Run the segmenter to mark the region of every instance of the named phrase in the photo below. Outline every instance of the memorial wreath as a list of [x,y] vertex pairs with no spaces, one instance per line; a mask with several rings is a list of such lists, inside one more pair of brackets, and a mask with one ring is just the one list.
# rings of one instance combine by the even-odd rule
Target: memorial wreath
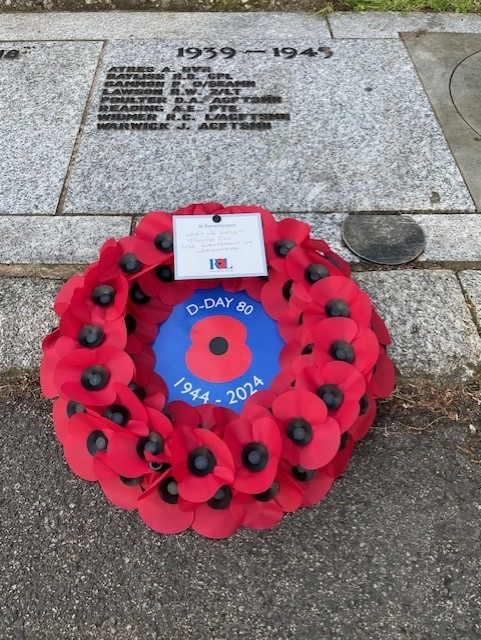
[[[144,216],[132,236],[104,243],[97,261],[63,285],[54,303],[60,326],[44,339],[40,375],[43,394],[56,399],[53,406],[54,427],[69,466],[81,478],[98,482],[108,499],[120,508],[137,509],[146,524],[160,533],[178,533],[190,527],[206,537],[225,538],[242,526],[263,530],[278,524],[285,513],[318,503],[347,465],[356,442],[366,434],[375,419],[376,399],[388,397],[394,386],[394,368],[386,353],[390,335],[366,295],[351,278],[349,265],[322,240],[310,238],[310,226],[294,219],[277,220],[263,208],[204,203],[191,205],[173,213],[153,212]],[[207,215],[217,217],[254,212],[261,215],[268,276],[186,280],[174,280],[173,215]],[[215,264],[221,276],[224,265],[219,257]]]

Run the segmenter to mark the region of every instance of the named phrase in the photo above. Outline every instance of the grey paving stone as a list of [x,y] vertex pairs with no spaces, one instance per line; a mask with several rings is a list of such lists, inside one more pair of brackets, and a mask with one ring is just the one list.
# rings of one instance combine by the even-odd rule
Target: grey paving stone
[[481,216],[477,214],[460,215],[456,214],[428,215],[412,215],[424,231],[426,239],[426,246],[424,252],[419,256],[418,261],[462,262],[473,261],[481,261]]
[[[419,224],[424,232],[426,240],[425,249],[417,259],[420,262],[477,262],[481,260],[481,217],[477,214],[415,214],[410,216]],[[316,237],[322,237],[349,262],[358,262],[359,258],[344,245],[342,238],[342,226],[347,214],[294,214],[297,219],[304,220],[310,224]]]
[[0,24],[0,40],[28,39],[35,40],[105,40],[158,38],[165,40],[184,38],[196,38],[201,32],[206,38],[225,39],[224,45],[228,45],[231,39],[242,40],[247,43],[253,30],[274,38],[296,38],[300,32],[329,39],[330,35],[326,20],[322,17],[305,14],[265,13],[233,13],[145,12],[114,11],[110,12],[69,12],[2,14]]
[[[420,225],[424,232],[426,240],[426,245],[424,251],[417,259],[421,262],[429,261],[436,262],[476,262],[481,260],[481,217],[477,214],[415,214],[410,216]],[[296,214],[292,216],[311,225],[313,236],[325,239],[342,257],[350,262],[359,262],[359,258],[344,245],[342,238],[342,224],[348,214],[343,213],[335,214]],[[276,214],[276,218],[288,217],[292,214]]]
[[[423,229],[426,239],[425,251],[416,259],[420,262],[476,262],[481,260],[481,217],[477,214],[439,214],[415,214],[411,216]],[[342,224],[349,214],[345,213],[329,214],[303,213],[276,213],[275,217],[279,220],[288,217],[293,217],[310,225],[313,237],[325,239],[336,252],[346,260],[352,263],[360,262],[359,258],[346,247],[342,238]],[[137,217],[134,224],[137,224],[141,217]]]
[[0,42],[0,49],[0,154],[2,170],[0,189],[0,213],[28,214],[33,213],[51,214],[55,211],[78,130],[102,43],[90,42],[66,43]]
[[[189,61],[186,47],[215,47],[218,54],[226,39],[206,39],[200,30],[197,39],[162,42],[114,42],[107,44],[102,69],[67,195],[65,210],[71,213],[138,213],[157,208],[174,209],[189,202],[215,199],[224,202],[255,203],[276,211],[324,212],[382,210],[471,211],[474,207],[403,45],[392,41],[333,41],[315,39],[309,31],[288,42],[299,52],[320,43],[330,48],[331,57],[300,55],[290,59],[275,49],[280,43],[253,29],[249,45],[237,46],[237,54],[229,59],[206,50],[198,57]],[[158,103],[143,103],[166,111],[148,112],[113,112],[112,108],[144,106],[132,103],[145,88],[103,85],[107,82],[133,81],[117,77],[123,72],[108,70],[127,66],[155,69],[164,85],[146,90],[157,92]],[[253,96],[279,96],[282,102],[262,104],[243,103]],[[172,77],[191,66],[192,78],[177,78]],[[256,83],[234,89],[225,82]],[[245,120],[204,120],[217,115]],[[199,126],[225,126],[223,130],[199,130]],[[209,74],[230,74],[231,78],[209,78]],[[260,130],[240,129],[252,125],[271,128]],[[242,53],[254,49],[262,49],[266,53]],[[128,129],[97,129],[98,125]],[[138,127],[154,127],[158,130],[133,130]],[[184,49],[184,57],[178,57],[180,47]],[[112,101],[129,98],[129,103]],[[209,82],[225,84],[199,86]],[[218,98],[229,102],[213,103]]]
[[481,185],[479,179],[481,168],[481,122],[479,116],[479,75],[481,71],[481,35],[467,34],[420,33],[422,34],[404,34],[403,40],[408,50],[439,121],[478,210],[481,210]]
[[471,303],[479,325],[481,326],[481,271],[471,270],[467,270],[459,273],[458,276],[468,300]]
[[470,379],[481,367],[481,341],[454,273],[446,270],[433,271],[417,270],[364,273],[356,274],[355,279],[371,296],[375,306],[388,325],[394,342],[389,351],[401,375],[412,378],[421,377],[438,383],[458,382]]
[[2,240],[0,247],[0,264],[57,264],[79,264],[91,262],[97,258],[99,249],[105,240],[111,237],[119,238],[130,234],[131,221],[130,217],[58,216],[0,216],[0,236]]
[[53,300],[61,285],[60,281],[48,280],[37,278],[0,278],[0,373],[5,373],[12,369],[21,369],[37,367],[40,361],[41,353],[40,345],[43,338],[51,330],[58,325],[58,319],[52,310]]
[[436,13],[420,13],[412,12],[404,13],[394,12],[334,12],[328,15],[328,20],[335,38],[397,38],[400,32],[413,31],[476,33],[481,33],[481,16],[474,14]]

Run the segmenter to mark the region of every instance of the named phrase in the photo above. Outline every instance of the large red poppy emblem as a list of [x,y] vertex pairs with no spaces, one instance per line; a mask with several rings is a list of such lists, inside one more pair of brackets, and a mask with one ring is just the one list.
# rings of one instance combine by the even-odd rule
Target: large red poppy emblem
[[247,333],[244,325],[237,319],[226,316],[213,316],[203,319],[196,323],[192,329],[190,336],[192,344],[187,350],[185,358],[187,366],[193,374],[211,382],[226,382],[242,375],[249,367],[252,360],[252,354],[245,341]]
[[[355,443],[368,432],[376,414],[376,399],[388,397],[394,386],[394,367],[386,352],[390,334],[368,298],[350,277],[350,267],[321,240],[311,239],[309,225],[288,218],[278,223],[268,211],[259,208],[205,203],[178,209],[173,215],[261,213],[269,277],[179,282],[174,279],[172,215],[165,212],[148,213],[130,237],[105,242],[97,262],[64,284],[53,305],[60,327],[44,338],[41,383],[45,396],[56,399],[53,408],[54,428],[70,467],[79,477],[98,482],[108,499],[124,509],[136,509],[150,528],[162,533],[178,533],[189,527],[210,538],[226,538],[242,526],[259,529],[275,526],[286,513],[319,502],[346,467]],[[257,302],[274,321],[285,343],[279,354],[278,372],[268,388],[251,385],[250,394],[239,412],[216,404],[191,405],[181,400],[171,400],[166,382],[155,372],[157,357],[151,347],[172,311],[200,289],[220,288],[231,294],[240,293]],[[246,328],[237,318],[215,313],[194,323],[184,355],[187,368],[197,377],[217,385],[240,377],[250,368],[254,355],[246,340]]]

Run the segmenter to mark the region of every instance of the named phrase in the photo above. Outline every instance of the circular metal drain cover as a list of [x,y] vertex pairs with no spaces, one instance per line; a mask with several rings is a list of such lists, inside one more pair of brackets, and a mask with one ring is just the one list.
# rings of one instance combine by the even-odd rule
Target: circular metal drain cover
[[386,265],[400,265],[411,261],[420,255],[425,246],[425,238],[423,230],[411,217],[387,214],[369,215],[358,214],[348,216],[344,222],[342,229],[342,236],[345,243],[351,251],[360,257],[370,262]]

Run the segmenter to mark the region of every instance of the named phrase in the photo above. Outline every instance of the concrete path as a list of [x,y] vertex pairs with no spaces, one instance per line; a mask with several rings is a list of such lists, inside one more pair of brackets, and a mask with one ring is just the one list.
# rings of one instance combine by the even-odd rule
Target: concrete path
[[159,536],[146,527],[135,512],[122,511],[107,503],[98,486],[75,477],[63,462],[61,447],[52,435],[49,402],[41,399],[37,386],[19,384],[3,390],[0,404],[2,485],[0,553],[0,636],[6,640],[233,640],[310,640],[314,639],[399,640],[477,639],[481,637],[479,583],[481,548],[479,535],[481,467],[481,441],[479,433],[479,388],[456,389],[443,397],[414,388],[400,389],[394,398],[382,406],[375,427],[357,447],[349,468],[318,506],[288,515],[277,528],[263,532],[242,530],[226,541],[211,541],[190,532],[175,536]]

